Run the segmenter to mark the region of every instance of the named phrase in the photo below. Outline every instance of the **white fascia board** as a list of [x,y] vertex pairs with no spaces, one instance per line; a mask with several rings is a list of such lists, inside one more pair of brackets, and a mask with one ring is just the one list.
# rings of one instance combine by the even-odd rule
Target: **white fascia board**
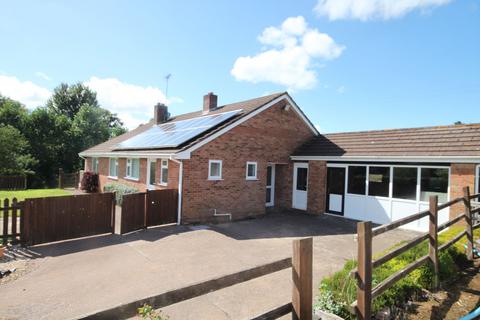
[[392,156],[325,156],[290,156],[291,160],[296,161],[316,161],[334,161],[351,162],[355,161],[380,162],[418,162],[441,163],[449,162],[450,163],[480,163],[480,157],[470,156]]
[[203,140],[195,144],[189,148],[176,154],[176,159],[190,159],[191,153],[206,144],[215,139],[234,128],[250,119],[269,108],[281,101],[281,100],[286,99],[287,101],[304,122],[305,122],[315,135],[319,134],[315,127],[310,122],[299,108],[297,104],[292,100],[288,94],[283,94],[275,99],[236,121],[215,133]]
[[130,157],[135,158],[150,158],[169,157],[173,157],[177,154],[173,152],[169,152],[163,153],[161,152],[149,153],[138,151],[125,151],[121,152],[83,152],[79,153],[79,157],[115,157],[126,158]]

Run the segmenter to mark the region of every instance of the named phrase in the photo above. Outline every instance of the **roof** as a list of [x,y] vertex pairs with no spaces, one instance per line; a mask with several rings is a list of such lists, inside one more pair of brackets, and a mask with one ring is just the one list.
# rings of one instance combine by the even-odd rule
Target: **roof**
[[[209,136],[221,128],[244,117],[272,101],[283,95],[289,95],[285,92],[281,92],[248,100],[225,105],[217,107],[215,110],[209,112],[208,115],[211,115],[242,109],[241,113],[218,126],[200,134],[182,145],[174,149],[162,148],[161,150],[157,150],[156,153],[174,153],[180,150],[184,149]],[[126,133],[83,151],[79,154],[83,156],[101,154],[114,152],[118,144],[146,131],[156,125],[152,119],[146,124],[144,124]],[[201,109],[200,111],[177,115],[170,118],[166,123],[170,123],[185,120],[206,116]],[[143,153],[154,153],[155,151],[151,150],[147,150]]]
[[345,158],[354,157],[450,157],[480,157],[480,123],[475,124],[468,124],[414,128],[338,133],[321,135],[314,138],[302,146],[294,153],[294,157],[326,157],[330,158],[341,157]]

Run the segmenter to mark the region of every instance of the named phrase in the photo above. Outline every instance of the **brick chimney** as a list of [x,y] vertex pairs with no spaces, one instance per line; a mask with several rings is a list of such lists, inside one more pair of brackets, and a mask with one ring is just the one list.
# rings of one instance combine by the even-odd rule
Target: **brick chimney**
[[154,107],[154,120],[155,124],[159,124],[163,123],[167,121],[170,115],[168,111],[168,107],[165,104],[161,103],[157,103]]
[[203,101],[203,113],[208,113],[208,112],[216,109],[217,108],[217,104],[218,96],[211,92],[204,96]]

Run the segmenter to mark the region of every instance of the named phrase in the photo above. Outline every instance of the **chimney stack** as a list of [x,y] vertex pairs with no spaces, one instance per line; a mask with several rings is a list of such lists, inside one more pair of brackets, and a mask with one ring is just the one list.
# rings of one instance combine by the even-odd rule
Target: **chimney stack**
[[203,113],[207,113],[216,109],[217,108],[217,104],[218,96],[211,92],[204,96],[203,103]]
[[170,115],[168,111],[168,108],[165,104],[161,103],[157,103],[154,107],[154,120],[155,124],[160,124],[165,122],[169,119]]

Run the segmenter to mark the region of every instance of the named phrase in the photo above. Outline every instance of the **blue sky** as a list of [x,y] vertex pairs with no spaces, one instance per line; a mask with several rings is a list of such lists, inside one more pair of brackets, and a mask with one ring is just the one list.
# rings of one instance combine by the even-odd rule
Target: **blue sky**
[[171,113],[175,114],[199,110],[204,93],[212,91],[219,95],[219,103],[224,104],[279,91],[288,90],[313,123],[319,126],[322,132],[332,132],[451,124],[456,121],[480,123],[480,2],[476,0],[394,0],[226,1],[0,1],[0,93],[16,98],[31,108],[43,103],[55,86],[62,82],[85,82],[95,89],[103,106],[118,113],[130,128],[149,118],[155,101],[164,100],[165,74],[172,73],[168,96]]

